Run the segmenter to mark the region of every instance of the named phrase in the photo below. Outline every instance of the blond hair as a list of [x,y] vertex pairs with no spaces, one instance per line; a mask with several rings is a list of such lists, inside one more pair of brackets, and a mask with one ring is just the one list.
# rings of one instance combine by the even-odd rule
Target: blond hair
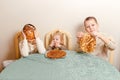
[[59,31],[56,31],[52,36],[52,40],[53,40],[54,36],[59,35],[60,37],[61,44],[64,44],[63,35],[64,34]]

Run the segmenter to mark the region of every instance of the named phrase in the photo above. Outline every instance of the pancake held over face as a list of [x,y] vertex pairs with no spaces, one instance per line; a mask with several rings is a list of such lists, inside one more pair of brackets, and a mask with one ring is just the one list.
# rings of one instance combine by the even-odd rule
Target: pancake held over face
[[80,39],[80,49],[84,52],[89,52],[87,53],[92,52],[93,52],[95,48],[96,44],[96,41],[95,37],[92,36],[86,33],[85,33],[83,37],[81,38]]
[[62,50],[60,50],[54,49],[56,50],[51,50],[47,53],[47,57],[50,58],[54,59],[63,58],[65,55],[66,57],[66,52]]
[[25,34],[27,39],[30,40],[36,39],[35,38],[34,29],[30,27],[26,27],[24,31]]

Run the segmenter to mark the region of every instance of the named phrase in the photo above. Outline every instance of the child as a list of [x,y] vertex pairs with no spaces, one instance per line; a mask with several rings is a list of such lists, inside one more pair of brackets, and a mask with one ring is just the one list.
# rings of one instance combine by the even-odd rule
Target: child
[[[98,30],[99,26],[95,17],[87,17],[84,21],[84,26],[87,33],[88,34],[92,36],[92,37],[96,39],[94,40],[95,44],[95,48],[93,52],[91,54],[98,56],[108,61],[109,50],[114,50],[115,48],[115,42],[111,39],[104,35],[103,33],[99,32],[99,28]],[[83,36],[84,38],[85,33],[81,32],[78,32],[77,37],[77,41],[79,45],[80,43],[82,41],[80,41]],[[79,48],[76,50],[79,52],[83,50],[80,48],[80,45]]]
[[51,43],[50,44],[48,48],[46,49],[48,50],[52,50],[56,49],[61,50],[66,50],[67,49],[63,43],[63,37],[62,32],[61,34],[58,30],[57,32],[53,34]]
[[35,26],[31,24],[26,24],[23,28],[22,34],[23,40],[19,42],[20,54],[24,57],[28,56],[29,54],[38,52],[39,53],[44,53],[46,51],[43,43],[38,36],[39,36],[37,31],[36,30]]

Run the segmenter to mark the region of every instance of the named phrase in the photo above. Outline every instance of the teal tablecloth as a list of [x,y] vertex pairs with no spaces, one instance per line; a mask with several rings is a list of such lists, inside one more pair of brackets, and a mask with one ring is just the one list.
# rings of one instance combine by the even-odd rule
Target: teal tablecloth
[[118,70],[113,66],[107,62],[95,56],[93,56],[89,54],[85,54],[77,53],[74,51],[66,51],[67,53],[66,57],[59,59],[50,59],[45,57],[44,55],[40,54],[33,54],[25,58],[22,58],[16,61],[11,64],[0,73],[0,80],[120,80],[120,74]]

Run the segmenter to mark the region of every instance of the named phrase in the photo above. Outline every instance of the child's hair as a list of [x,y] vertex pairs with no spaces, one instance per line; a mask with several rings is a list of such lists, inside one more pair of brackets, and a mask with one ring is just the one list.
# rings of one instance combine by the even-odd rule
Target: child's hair
[[91,19],[95,20],[95,21],[98,25],[97,19],[95,17],[91,16],[87,17],[84,21],[84,26],[85,24],[85,22]]
[[52,41],[55,35],[59,35],[60,37],[61,43],[63,46],[64,42],[63,37],[63,33],[59,32],[61,31],[56,31],[52,36]]
[[25,26],[24,24],[23,30],[27,29],[25,28],[28,27],[31,29],[36,30],[36,27],[34,25],[30,24],[26,24]]

